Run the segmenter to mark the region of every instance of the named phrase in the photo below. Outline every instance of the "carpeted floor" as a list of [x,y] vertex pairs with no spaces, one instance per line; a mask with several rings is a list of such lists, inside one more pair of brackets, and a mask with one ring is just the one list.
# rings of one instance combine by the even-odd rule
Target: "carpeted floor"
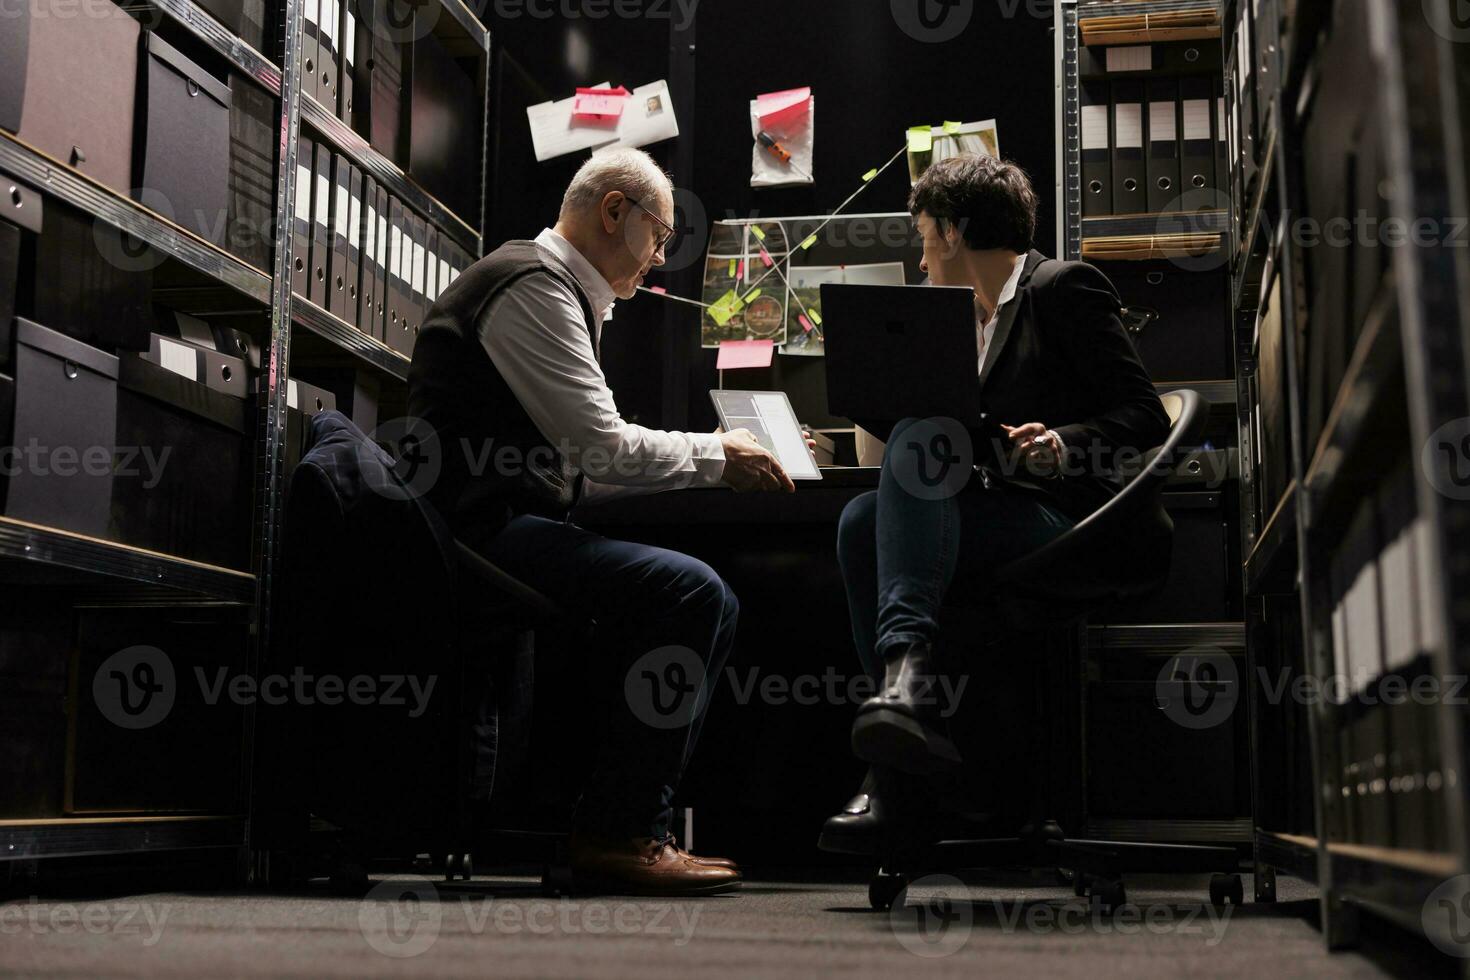
[[915,970],[959,976],[1058,977],[1350,977],[1453,975],[1454,964],[1424,954],[1424,942],[1391,930],[1357,952],[1328,954],[1316,929],[1314,892],[1299,882],[1281,879],[1277,904],[1213,910],[1202,898],[1205,879],[1133,878],[1127,882],[1132,903],[1115,918],[1094,917],[1070,891],[1040,877],[987,878],[985,884],[935,880],[914,888],[902,913],[871,912],[865,882],[803,882],[788,874],[748,882],[740,895],[673,901],[614,898],[544,898],[530,879],[482,878],[456,885],[405,875],[379,879],[367,897],[335,896],[323,889],[288,895],[152,893],[83,901],[25,898],[0,904],[0,976],[363,976],[392,975],[524,977],[807,977],[819,973],[890,978]]

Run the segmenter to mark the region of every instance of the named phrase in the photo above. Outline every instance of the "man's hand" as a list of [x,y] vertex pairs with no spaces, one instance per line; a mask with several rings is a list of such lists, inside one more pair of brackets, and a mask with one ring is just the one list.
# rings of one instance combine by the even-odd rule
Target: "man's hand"
[[1027,467],[1032,473],[1048,477],[1058,475],[1061,467],[1063,447],[1055,432],[1049,430],[1041,423],[1033,422],[1014,427],[1002,424],[1015,450],[1020,453]]
[[776,458],[760,444],[750,430],[743,428],[719,435],[725,456],[723,481],[738,492],[763,491],[794,492],[795,486]]

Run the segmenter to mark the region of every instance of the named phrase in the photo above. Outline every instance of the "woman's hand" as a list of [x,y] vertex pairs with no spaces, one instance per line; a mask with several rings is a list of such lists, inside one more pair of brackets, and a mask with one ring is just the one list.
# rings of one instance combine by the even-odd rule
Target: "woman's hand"
[[1046,428],[1043,423],[1033,422],[1014,427],[1001,424],[1010,439],[1013,447],[1020,454],[1028,470],[1038,475],[1054,477],[1060,474],[1064,446],[1055,432]]

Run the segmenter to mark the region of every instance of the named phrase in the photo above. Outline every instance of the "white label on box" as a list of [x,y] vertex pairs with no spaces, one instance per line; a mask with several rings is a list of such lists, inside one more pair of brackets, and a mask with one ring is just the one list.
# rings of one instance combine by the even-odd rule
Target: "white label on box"
[[1105,105],[1088,105],[1081,108],[1082,135],[1082,150],[1109,150],[1109,108]]
[[389,270],[392,275],[401,279],[400,266],[402,251],[402,239],[401,230],[398,226],[394,226],[391,231],[391,266]]
[[456,267],[451,268],[450,282],[453,283],[457,279],[460,274],[461,270]]
[[386,254],[388,237],[387,234],[387,220],[386,215],[379,214],[378,219],[378,230],[376,262],[381,267],[386,268]]
[[414,242],[413,249],[412,289],[416,293],[421,295],[424,291],[425,253],[423,244],[419,242]]
[[360,239],[361,216],[360,209],[360,198],[355,195],[351,197],[348,231],[349,246],[354,249],[359,249]]
[[318,5],[317,0],[306,0],[304,7],[304,18],[306,23],[314,27],[318,24]]
[[192,347],[160,337],[160,365],[166,369],[194,381],[198,382],[198,360],[197,351]]
[[349,207],[347,189],[344,185],[336,185],[336,199],[334,211],[335,234],[343,239],[348,238]]
[[311,173],[309,167],[298,163],[295,187],[295,217],[302,222],[310,223],[311,217],[310,201],[311,195]]
[[1167,102],[1150,102],[1149,107],[1149,117],[1150,123],[1149,138],[1151,142],[1158,142],[1175,143],[1177,139],[1177,103],[1169,101]]
[[1106,55],[1106,69],[1109,72],[1151,71],[1153,66],[1152,46],[1108,47]]
[[350,9],[345,12],[345,35],[343,39],[346,61],[349,66],[355,65],[355,19]]
[[1209,141],[1211,137],[1209,100],[1185,100],[1183,104],[1184,126],[1184,141]]
[[366,234],[363,251],[365,261],[373,261],[377,251],[377,217],[375,208],[369,205],[367,213],[366,228]]
[[299,399],[297,384],[293,379],[288,379],[287,386],[287,400],[289,408],[297,408]]
[[328,208],[331,185],[326,176],[319,173],[317,177],[316,204],[316,224],[326,227],[328,223]]
[[1121,148],[1142,148],[1144,144],[1143,138],[1142,103],[1121,103],[1116,106],[1115,127],[1115,146]]
[[441,290],[449,284],[452,280],[450,273],[450,267],[447,260],[440,258],[439,282]]

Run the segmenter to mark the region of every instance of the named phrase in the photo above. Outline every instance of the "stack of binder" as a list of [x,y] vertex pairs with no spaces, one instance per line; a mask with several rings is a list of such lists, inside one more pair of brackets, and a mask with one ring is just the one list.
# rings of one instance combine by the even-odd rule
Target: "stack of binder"
[[297,156],[297,191],[293,227],[292,289],[297,295],[409,358],[418,332],[438,294],[470,264],[470,254],[363,172],[344,155],[301,136]]
[[1178,211],[1224,210],[1226,198],[1220,193],[1218,144],[1222,137],[1218,107],[1223,94],[1207,75],[1115,79],[1087,79],[1081,83],[1082,164],[1083,214],[1086,218],[1169,213]]

